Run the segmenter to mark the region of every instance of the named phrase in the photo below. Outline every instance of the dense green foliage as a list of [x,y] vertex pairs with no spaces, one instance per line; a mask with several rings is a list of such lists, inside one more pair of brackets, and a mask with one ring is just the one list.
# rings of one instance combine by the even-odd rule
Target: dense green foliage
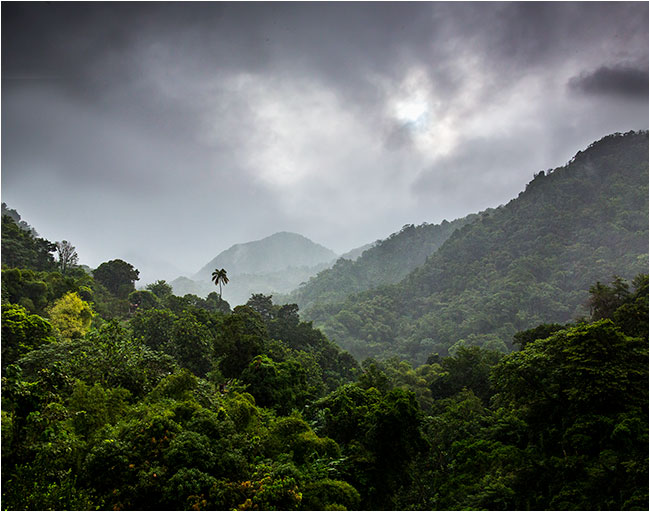
[[[117,259],[102,264],[91,275],[78,268],[67,267],[65,277],[52,265],[44,269],[32,252],[8,244],[8,259],[16,267],[3,266],[2,307],[3,348],[2,435],[3,504],[4,508],[51,509],[138,508],[154,509],[211,508],[299,508],[302,503],[327,508],[355,507],[361,502],[358,491],[329,468],[341,457],[337,442],[316,434],[300,415],[311,402],[355,378],[358,363],[299,318],[297,305],[274,306],[270,296],[254,295],[249,304],[233,309],[214,292],[204,299],[191,295],[176,297],[168,284],[161,280],[140,291],[133,288],[139,272],[126,262]],[[34,231],[20,230],[24,239],[34,241]]]
[[[204,299],[193,295],[175,296],[169,284],[161,280],[137,291],[132,286],[138,271],[123,261],[101,281],[77,267],[68,268],[63,276],[54,266],[43,270],[30,252],[10,247],[15,268],[2,268],[2,508],[7,509],[50,510],[387,510],[542,510],[546,509],[643,510],[648,509],[648,275],[586,283],[583,316],[556,324],[540,299],[536,315],[543,323],[528,325],[508,341],[516,350],[508,354],[480,343],[482,331],[462,335],[469,341],[441,351],[433,339],[420,344],[427,361],[417,367],[398,357],[367,359],[360,365],[309,322],[301,321],[297,304],[275,304],[269,295],[253,294],[247,303],[233,308],[214,291]],[[400,325],[400,306],[375,293],[361,311],[347,312],[350,321],[377,320],[373,333],[389,336],[387,321]],[[465,247],[467,235],[485,227],[485,218],[452,235],[440,251]],[[400,286],[430,271],[429,263],[452,265],[435,254]],[[525,274],[510,274],[509,293],[530,285]],[[468,327],[457,316],[459,333]],[[476,295],[487,294],[487,283]],[[621,252],[620,264],[630,263]]]
[[[107,321],[81,338],[57,341],[48,322],[18,306],[3,304],[3,339],[10,337],[11,360],[2,380],[2,452],[3,506],[12,509],[303,509],[645,509],[648,504],[648,276],[638,276],[631,287],[619,278],[610,286],[599,284],[592,286],[593,321],[561,326],[544,325],[519,335],[523,350],[506,355],[479,347],[461,347],[450,357],[433,356],[418,368],[397,359],[364,362],[361,374],[353,360],[330,344],[321,333],[299,319],[297,306],[276,306],[269,296],[256,295],[230,313],[191,307],[177,314],[164,306],[135,312],[127,322]],[[152,288],[165,295],[164,282]]]
[[119,259],[102,263],[93,273],[94,278],[115,296],[126,297],[131,292],[135,290],[135,281],[139,279],[139,273],[131,264]]
[[15,362],[21,357],[41,346],[54,341],[52,325],[46,320],[37,315],[28,314],[25,308],[19,305],[8,303],[2,303],[2,368],[3,374],[6,367]]
[[[131,509],[236,508],[271,508],[294,509],[305,503],[337,507],[359,505],[359,492],[329,468],[342,456],[336,441],[317,435],[299,414],[308,404],[353,378],[358,365],[298,317],[297,307],[275,306],[267,295],[252,297],[251,305],[237,307],[231,314],[191,306],[177,313],[161,305],[133,313],[128,322],[107,321],[81,338],[55,340],[49,322],[19,306],[3,305],[3,336],[9,337],[10,364],[3,379],[3,504],[9,508],[50,509],[127,508]],[[151,288],[165,296],[165,282]]]
[[471,215],[451,222],[445,221],[438,225],[424,223],[418,226],[406,225],[400,231],[383,240],[379,240],[370,248],[363,252],[356,261],[340,258],[332,267],[320,272],[306,283],[285,298],[288,301],[297,303],[304,310],[316,304],[322,304],[340,302],[349,295],[371,289],[381,285],[397,283],[413,270],[424,263],[427,257],[434,253],[447,239],[455,231],[473,220],[477,215]]
[[9,267],[23,266],[37,270],[53,270],[55,266],[54,258],[52,254],[56,249],[55,244],[38,237],[32,232],[22,228],[8,215],[2,215],[2,265]]
[[614,274],[630,279],[648,268],[648,132],[607,136],[576,155],[567,166],[538,174],[520,195],[505,206],[484,213],[475,221],[458,230],[421,266],[396,285],[383,287],[354,296],[338,304],[316,304],[305,314],[332,339],[359,358],[396,356],[420,363],[433,351],[446,355],[449,350],[462,345],[477,345],[507,351],[515,333],[546,322],[565,323],[578,316],[586,314],[587,291],[594,282],[610,280]]

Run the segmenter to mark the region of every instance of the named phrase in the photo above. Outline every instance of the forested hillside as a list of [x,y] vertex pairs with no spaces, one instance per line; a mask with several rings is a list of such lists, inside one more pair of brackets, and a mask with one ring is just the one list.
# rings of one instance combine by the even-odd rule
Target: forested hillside
[[417,226],[405,225],[400,232],[394,233],[386,239],[377,241],[373,246],[364,251],[358,259],[354,260],[342,257],[330,268],[320,272],[306,283],[283,299],[296,303],[303,309],[319,304],[340,302],[350,295],[382,285],[395,283],[401,280],[411,271],[419,266],[445,242],[454,231],[475,219],[477,215],[468,215],[467,217],[450,222],[445,220],[439,225],[425,223]]
[[648,132],[609,135],[579,153],[564,167],[536,174],[524,192],[505,206],[483,213],[477,220],[457,231],[423,264],[398,284],[361,293],[338,304],[316,304],[306,311],[306,317],[322,328],[329,337],[361,359],[369,356],[388,357],[392,354],[421,364],[433,351],[445,356],[451,347],[476,345],[506,351],[514,334],[543,322],[564,323],[586,313],[587,289],[595,281],[609,281],[615,274],[629,279],[648,268]]
[[361,368],[309,324],[299,321],[297,305],[274,305],[268,296],[256,295],[233,311],[217,297],[175,297],[166,283],[157,282],[144,291],[132,290],[138,272],[127,263],[116,259],[101,265],[90,275],[74,270],[65,276],[54,270],[2,268],[2,507],[8,509],[47,510],[212,510],[289,510],[646,509],[648,504],[648,275],[636,277],[632,288],[623,280],[591,286],[591,319],[574,325],[543,325],[515,336],[518,351],[508,355],[478,347],[460,347],[452,357],[433,356],[418,368],[396,358],[381,362],[366,360]]
[[[585,289],[552,298],[555,309],[574,312],[577,304],[560,300],[584,297],[584,317],[571,322],[530,324],[507,340],[513,353],[459,342],[450,353],[427,353],[426,362],[417,366],[398,357],[356,361],[311,324],[300,320],[298,304],[274,304],[271,296],[256,294],[234,309],[214,291],[204,298],[193,295],[176,296],[163,280],[136,291],[139,272],[129,263],[115,258],[89,270],[80,266],[73,244],[40,239],[30,226],[17,227],[21,217],[4,215],[2,237],[2,509],[28,510],[543,510],[547,509],[640,510],[648,509],[648,274],[585,284]],[[566,201],[579,199],[545,184],[557,180],[564,192],[583,183],[584,199],[569,246],[579,256],[597,244],[585,218],[590,211],[609,236],[619,230],[619,265],[602,263],[607,273],[626,275],[637,258],[636,236],[647,236],[647,133],[603,139],[565,168],[535,179],[518,199],[455,232],[435,254],[397,286],[383,288],[383,294],[401,291],[407,307],[427,308],[426,294],[464,287],[458,275],[431,274],[442,268],[458,270],[474,251],[479,262],[491,261],[478,248],[501,244],[500,258],[511,254],[506,283],[494,263],[489,275],[507,292],[492,298],[509,307],[519,284],[530,286],[538,264],[549,276],[552,265],[582,284],[587,264],[599,265],[605,249],[581,266],[552,256],[572,254],[534,222],[541,205],[555,204],[555,215],[544,220],[555,228],[569,229]],[[598,213],[607,186],[638,207],[624,215],[614,198],[607,216]],[[540,235],[552,247],[536,260],[528,261]],[[485,296],[489,288],[476,262],[473,285]],[[479,325],[464,339],[484,339]],[[448,251],[458,255],[457,265],[442,258]],[[522,300],[523,319],[535,318]],[[584,185],[582,172],[589,172],[594,186]],[[419,289],[419,303],[403,291]],[[538,318],[549,313],[540,300]],[[515,253],[514,241],[529,241]],[[637,163],[645,146],[645,168]],[[484,245],[470,245],[482,233]],[[393,318],[405,310],[394,305]]]

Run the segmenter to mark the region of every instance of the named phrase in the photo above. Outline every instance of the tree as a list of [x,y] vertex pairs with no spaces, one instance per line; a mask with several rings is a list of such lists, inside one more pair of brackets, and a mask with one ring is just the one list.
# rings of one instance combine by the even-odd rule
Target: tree
[[94,314],[90,305],[79,297],[76,292],[70,292],[55,302],[49,312],[51,324],[58,330],[62,337],[67,339],[80,338],[88,331]]
[[166,376],[174,372],[178,367],[172,357],[161,352],[152,350],[138,340],[133,339],[128,331],[115,319],[103,324],[100,328],[91,330],[85,338],[62,343],[48,343],[28,353],[17,362],[29,381],[40,380],[40,390],[49,390],[54,387],[67,396],[71,391],[70,386],[71,380],[80,379],[90,386],[97,382],[106,388],[121,387],[130,391],[135,398],[140,398],[150,391]]
[[195,316],[190,312],[184,311],[173,324],[171,334],[171,343],[163,350],[171,355],[178,361],[180,365],[190,370],[199,377],[204,377],[212,368],[212,354],[214,342],[213,335],[207,327],[197,320]]
[[33,227],[29,225],[26,221],[22,220],[20,214],[14,209],[9,209],[7,205],[3,202],[1,206],[2,217],[3,216],[7,215],[14,221],[19,228],[30,233],[34,236],[38,236],[38,234]]
[[212,274],[212,281],[214,281],[215,285],[219,285],[220,290],[219,295],[221,298],[222,294],[222,283],[226,285],[229,281],[226,270],[222,268],[223,269],[216,269]]
[[217,311],[222,313],[227,314],[231,312],[229,303],[221,298],[216,292],[212,292],[206,296],[205,303],[206,309],[209,311]]
[[3,268],[9,268],[13,267],[22,268],[29,268],[35,270],[53,270],[55,267],[54,259],[51,253],[56,249],[55,245],[45,239],[36,237],[31,231],[26,231],[22,229],[16,224],[12,218],[7,215],[2,215],[2,241],[1,248]]
[[161,308],[160,300],[154,293],[148,290],[137,290],[130,293],[128,297],[130,307],[132,311],[142,311],[150,309]]
[[247,391],[254,396],[258,406],[273,408],[280,414],[289,414],[292,409],[302,407],[308,398],[307,373],[304,367],[294,359],[282,362],[277,362],[264,355],[257,355],[242,373],[240,378],[248,386]]
[[527,344],[539,339],[544,339],[550,336],[556,332],[563,329],[565,326],[558,324],[541,324],[537,327],[516,333],[513,337],[513,345],[519,345],[520,350],[523,350]]
[[45,308],[48,302],[48,285],[41,279],[39,274],[29,269],[24,269],[12,268],[2,270],[2,302],[9,302],[23,306],[32,313],[43,314]]
[[8,365],[15,362],[20,357],[44,344],[54,341],[52,334],[52,325],[46,320],[36,315],[29,314],[24,307],[14,304],[2,304],[2,370]]
[[633,509],[647,507],[648,345],[644,339],[626,336],[609,318],[590,324],[581,324],[556,332],[547,338],[528,343],[524,349],[504,357],[493,369],[493,381],[497,394],[496,407],[510,408],[525,423],[529,448],[537,454],[537,468],[535,479],[526,478],[520,489],[539,501],[528,502],[526,509]]
[[590,295],[589,304],[592,317],[593,320],[599,320],[605,318],[611,318],[615,310],[625,303],[630,295],[628,284],[619,276],[615,276],[611,287],[598,282],[589,289]]
[[67,270],[72,267],[76,265],[78,261],[78,256],[76,252],[75,248],[69,241],[64,240],[60,242],[56,242],[56,248],[58,255],[58,266],[61,274],[65,275]]
[[126,298],[130,292],[135,290],[134,284],[139,278],[139,271],[130,264],[120,259],[115,259],[101,264],[98,268],[94,270],[93,275],[96,281],[103,285],[113,294],[122,298]]
[[168,284],[165,280],[159,280],[154,283],[151,283],[146,286],[146,290],[150,291],[160,299],[164,300],[173,294],[173,290],[172,286]]
[[267,322],[273,318],[277,309],[274,305],[272,301],[272,295],[256,294],[252,294],[250,299],[247,301],[246,305],[249,306],[260,314],[265,321]]
[[433,398],[445,398],[457,394],[465,388],[469,389],[487,405],[492,394],[489,378],[492,367],[496,365],[502,356],[500,352],[489,350],[482,347],[473,346],[469,347],[460,347],[454,356],[445,357],[440,363],[442,371],[434,379],[430,386]]
[[172,332],[174,324],[178,319],[176,315],[170,311],[165,309],[153,309],[144,311],[139,314],[134,316],[130,322],[130,326],[133,333],[134,338],[146,346],[153,350],[167,352],[172,340]]
[[268,331],[259,313],[248,306],[237,306],[231,315],[226,316],[217,337],[215,348],[215,356],[220,358],[220,368],[224,376],[238,378],[243,370],[247,368],[252,359],[263,352],[265,341],[268,337]]

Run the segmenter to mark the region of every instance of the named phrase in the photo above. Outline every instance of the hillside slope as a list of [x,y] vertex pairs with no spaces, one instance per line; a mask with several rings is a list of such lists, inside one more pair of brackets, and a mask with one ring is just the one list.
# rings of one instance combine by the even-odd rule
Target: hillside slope
[[424,263],[427,257],[435,252],[455,230],[474,220],[476,215],[469,216],[449,222],[445,220],[439,225],[425,223],[419,226],[405,225],[400,232],[394,233],[384,240],[377,241],[374,245],[367,249],[354,261],[343,256],[331,267],[321,272],[285,298],[288,303],[296,303],[303,309],[309,308],[315,304],[342,302],[347,296],[383,285],[397,283],[413,270]]
[[305,315],[325,330],[328,336],[360,358],[396,355],[420,363],[432,353],[446,354],[451,346],[480,345],[507,350],[515,332],[546,322],[566,322],[587,312],[587,289],[597,281],[608,282],[614,274],[629,279],[648,269],[648,132],[609,135],[580,152],[565,166],[548,173],[538,173],[520,196],[504,206],[482,214],[480,219],[456,231],[435,254],[398,284],[359,294],[342,303],[314,305]]

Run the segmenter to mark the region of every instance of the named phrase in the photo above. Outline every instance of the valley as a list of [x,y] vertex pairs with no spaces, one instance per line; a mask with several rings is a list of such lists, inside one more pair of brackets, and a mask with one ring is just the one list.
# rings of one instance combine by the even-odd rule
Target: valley
[[107,260],[93,269],[81,263],[71,242],[49,242],[3,202],[2,231],[2,450],[3,508],[28,510],[65,509],[218,509],[259,510],[642,509],[647,504],[648,332],[648,131],[610,134],[582,150],[565,166],[535,174],[525,190],[507,204],[438,224],[405,225],[402,230],[342,257],[298,234],[283,232],[224,250],[190,278],[158,280],[136,289],[140,270],[122,259]]

